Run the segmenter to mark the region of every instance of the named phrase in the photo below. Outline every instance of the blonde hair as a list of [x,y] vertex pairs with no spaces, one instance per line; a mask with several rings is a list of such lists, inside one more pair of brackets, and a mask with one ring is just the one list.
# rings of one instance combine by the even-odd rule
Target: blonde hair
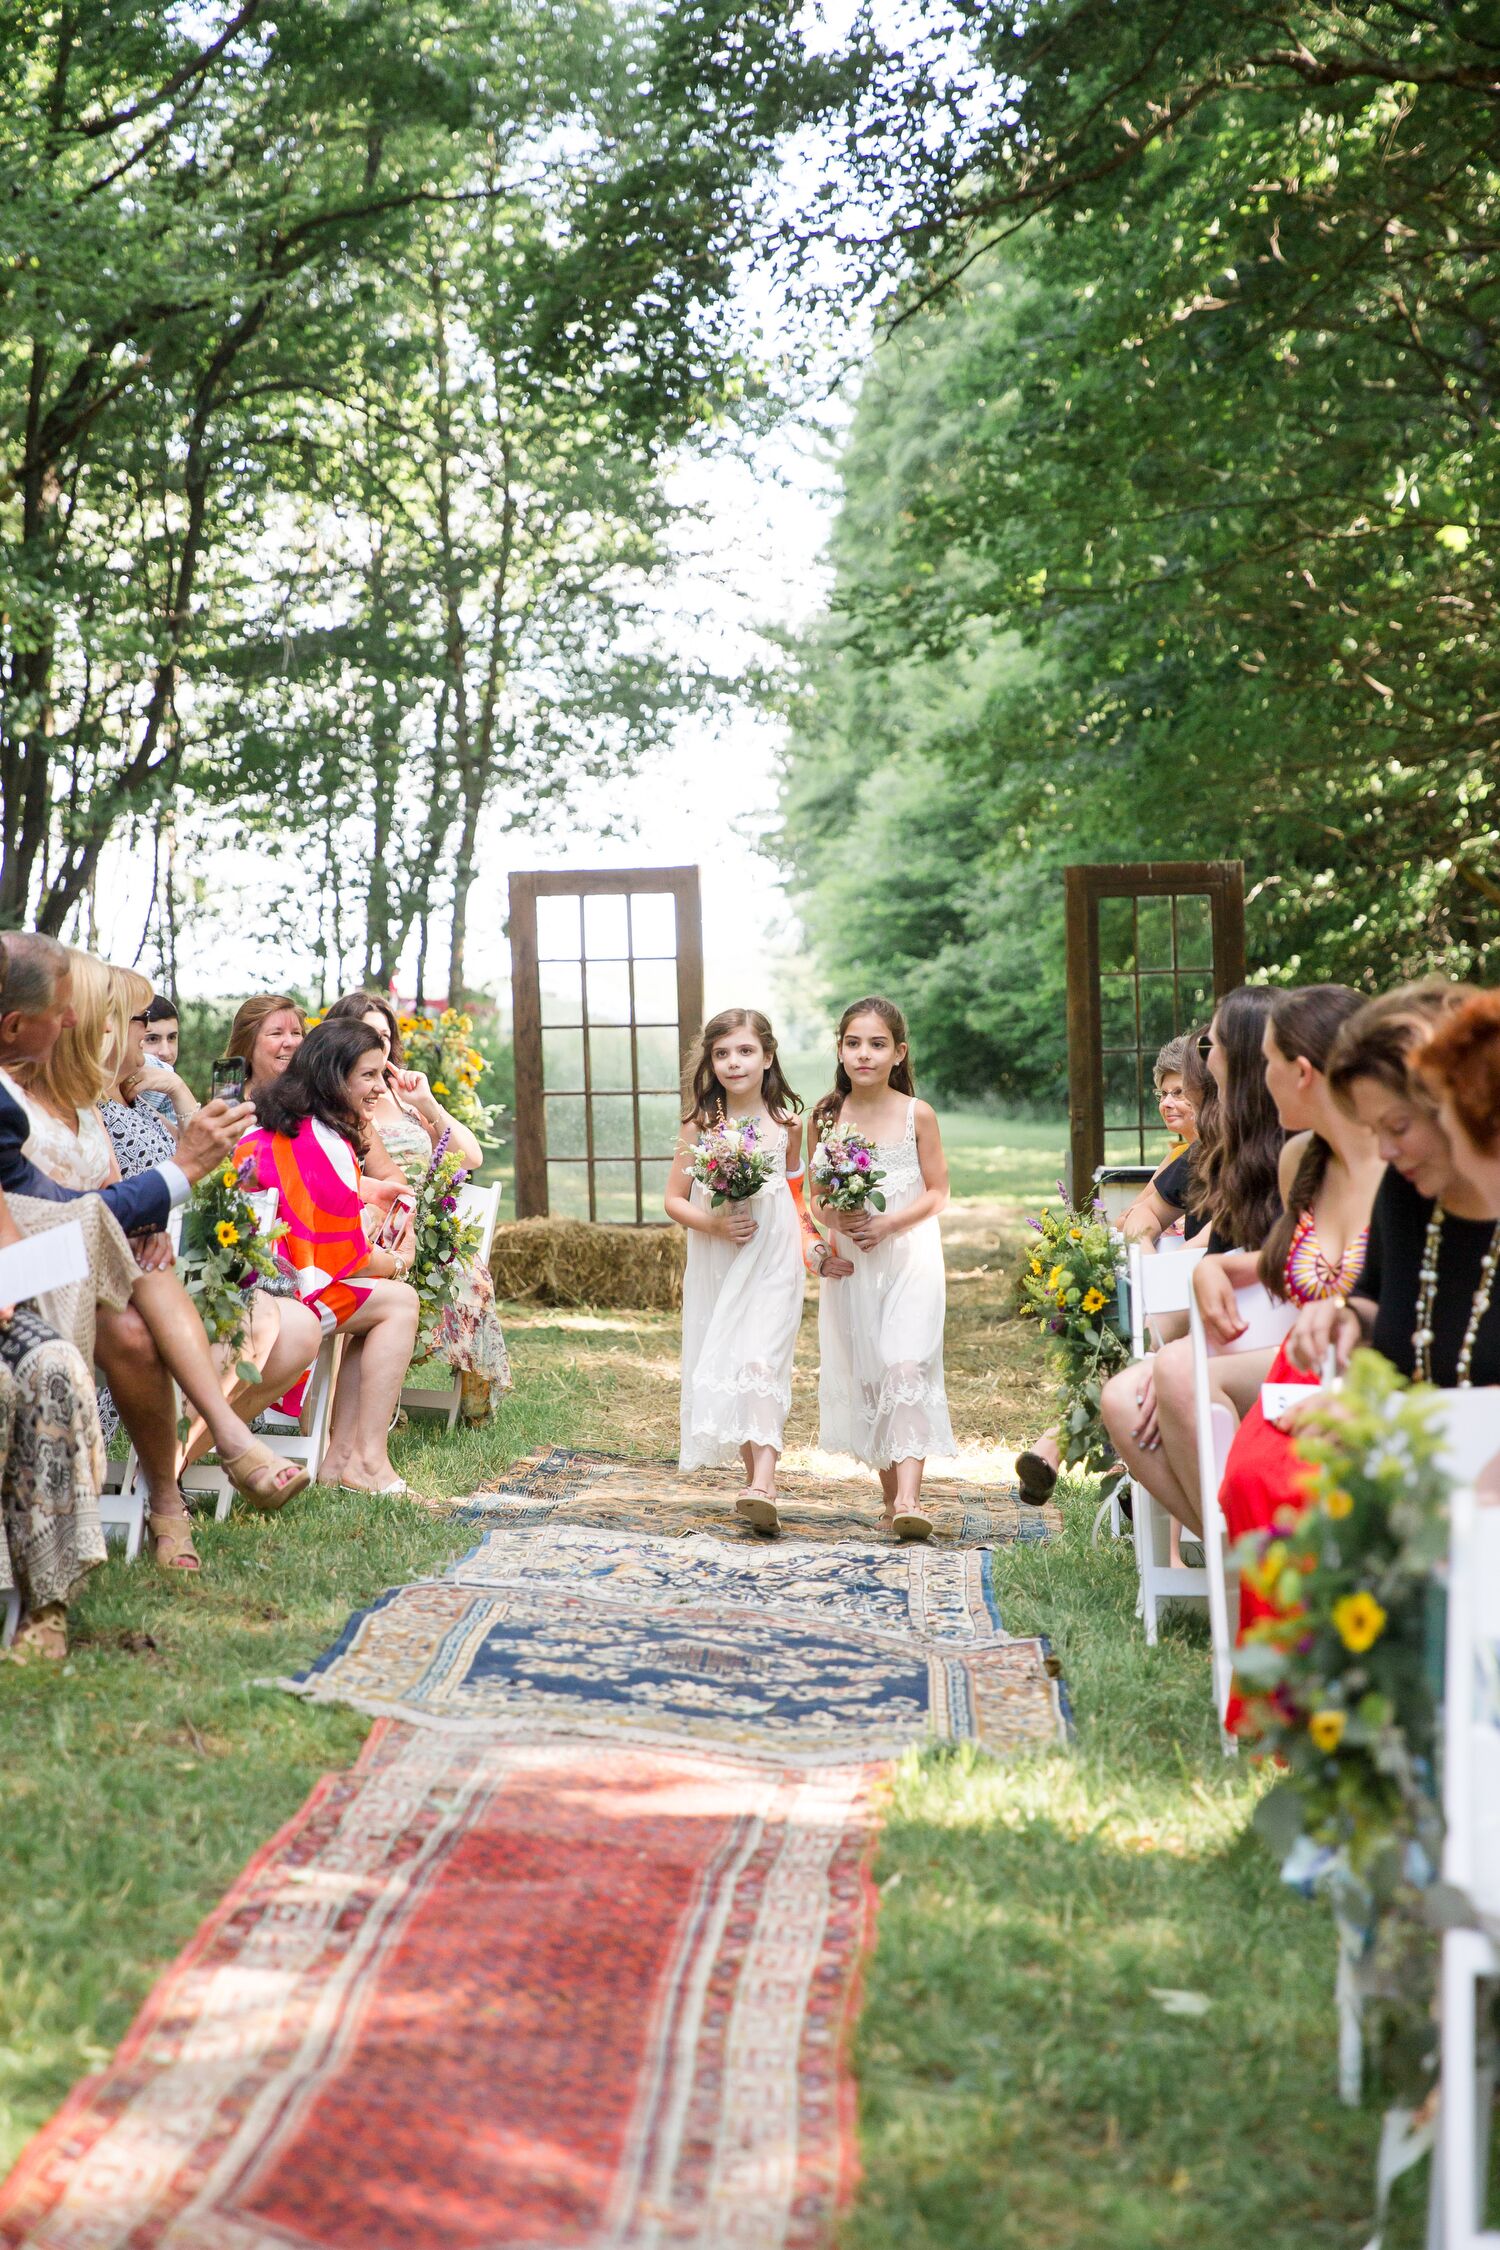
[[50,1055],[36,1066],[30,1088],[57,1110],[85,1112],[97,1106],[114,1085],[116,1044],[112,1018],[110,965],[92,955],[69,948],[66,965],[72,980],[72,1006],[76,1024],[61,1032]]
[[136,969],[111,963],[107,967],[109,998],[108,1028],[112,1037],[112,1045],[108,1052],[108,1066],[117,1085],[121,1082],[129,1040],[129,1028],[132,1017],[145,1014],[154,995],[154,988],[148,979]]

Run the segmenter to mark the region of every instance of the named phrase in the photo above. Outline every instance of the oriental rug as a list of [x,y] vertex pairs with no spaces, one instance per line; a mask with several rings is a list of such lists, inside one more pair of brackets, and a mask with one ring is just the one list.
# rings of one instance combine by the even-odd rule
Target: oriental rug
[[[761,1542],[733,1513],[733,1503],[744,1482],[737,1470],[696,1471],[684,1478],[671,1463],[627,1460],[560,1447],[542,1449],[516,1463],[491,1484],[438,1508],[468,1521],[496,1520],[525,1527],[553,1520],[676,1537],[703,1531],[750,1546]],[[938,1477],[924,1479],[923,1501],[932,1516],[937,1543],[980,1546],[1045,1539],[1060,1528],[1061,1517],[1054,1503],[1035,1509],[1022,1501],[1015,1486],[981,1486]],[[872,1477],[836,1481],[781,1469],[777,1477],[780,1511],[787,1536],[801,1540],[877,1542],[896,1548],[897,1542],[880,1524],[878,1495]]]
[[892,1758],[930,1743],[968,1741],[998,1753],[1065,1740],[1064,1714],[1044,1642],[996,1635],[972,1644],[955,1643],[722,1605],[612,1602],[549,1585],[485,1586],[432,1582],[393,1590],[350,1620],[338,1642],[305,1672],[278,1684],[317,1702],[343,1702],[373,1715],[478,1732],[490,1740],[536,1741],[567,1733],[609,1743],[693,1746],[738,1759],[795,1765]]
[[657,1609],[713,1605],[752,1609],[797,1619],[964,1643],[1003,1637],[985,1549],[764,1540],[745,1545],[700,1532],[673,1538],[554,1522],[538,1527],[495,1526],[485,1531],[478,1544],[443,1573],[443,1580],[467,1585],[548,1588]]
[[246,1871],[152,1994],[109,2067],[79,2087],[0,2190],[0,2242],[9,2250],[765,2250],[820,2250],[853,2175],[852,2101],[844,2048],[874,1908],[866,1870],[876,1775],[867,1765],[759,1771],[691,1755],[563,1743],[530,1748],[401,1727],[377,1728],[354,1770],[328,1778]]

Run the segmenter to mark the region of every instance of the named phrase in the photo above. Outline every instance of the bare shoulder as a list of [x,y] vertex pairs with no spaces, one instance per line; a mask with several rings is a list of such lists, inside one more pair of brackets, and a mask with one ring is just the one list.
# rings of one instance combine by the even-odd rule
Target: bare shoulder
[[789,1161],[795,1159],[800,1152],[803,1130],[803,1120],[793,1116],[786,1125],[787,1141],[786,1153]]
[[1287,1199],[1298,1169],[1313,1137],[1311,1131],[1303,1131],[1292,1135],[1284,1142],[1278,1159],[1278,1175],[1283,1202]]
[[919,1098],[915,1102],[915,1120],[918,1130],[933,1134],[939,1133],[940,1129],[937,1115],[931,1104]]

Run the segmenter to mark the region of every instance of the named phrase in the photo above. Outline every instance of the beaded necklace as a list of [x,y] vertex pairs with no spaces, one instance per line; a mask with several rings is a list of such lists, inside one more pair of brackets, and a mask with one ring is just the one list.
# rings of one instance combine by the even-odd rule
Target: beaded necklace
[[[1417,1322],[1413,1335],[1415,1381],[1426,1383],[1432,1381],[1430,1355],[1433,1338],[1432,1322],[1436,1298],[1438,1258],[1445,1212],[1436,1202],[1427,1227],[1419,1273]],[[1457,1364],[1455,1388],[1471,1388],[1470,1369],[1478,1330],[1488,1310],[1500,1256],[1500,1220],[1496,1220],[1482,1266]]]

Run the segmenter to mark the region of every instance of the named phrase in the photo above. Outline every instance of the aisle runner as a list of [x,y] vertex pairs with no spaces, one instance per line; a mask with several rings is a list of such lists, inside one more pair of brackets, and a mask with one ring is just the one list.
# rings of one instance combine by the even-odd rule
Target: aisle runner
[[874,1918],[865,1865],[874,1767],[787,1774],[704,1759],[565,1744],[527,1750],[396,1727],[377,1729],[354,1771],[325,1779],[296,1819],[260,1854],[153,1994],[106,2074],[81,2086],[0,2192],[0,2242],[33,2250],[565,2250],[673,2244],[675,2250],[815,2250],[852,2179],[851,2088],[843,2057],[859,1964]]
[[[739,1470],[697,1471],[685,1479],[668,1463],[632,1461],[566,1448],[545,1448],[515,1464],[492,1485],[455,1501],[433,1504],[462,1518],[528,1525],[559,1521],[677,1536],[701,1530],[745,1545],[759,1545],[758,1536],[734,1516],[733,1503],[744,1482]],[[977,1487],[954,1479],[925,1478],[922,1499],[933,1519],[937,1543],[981,1546],[1043,1539],[1060,1527],[1060,1516],[1053,1503],[1038,1509],[1021,1501],[1016,1486]],[[844,1484],[782,1468],[777,1476],[779,1508],[788,1537],[799,1540],[868,1542],[883,1538],[895,1550],[894,1536],[880,1531],[878,1495],[872,1477]]]
[[394,1590],[356,1618],[296,1689],[413,1719],[379,1724],[352,1772],[326,1778],[163,1977],[109,2068],[79,2088],[0,2191],[3,2250],[824,2250],[854,2172],[853,2091],[844,2052],[874,1906],[866,1871],[884,1759],[932,1735],[1006,1749],[1062,1739],[1061,1693],[1043,1642],[1008,1637],[991,1603],[987,1553],[966,1546],[991,1499],[943,1498],[949,1545],[907,1551],[872,1539],[863,1495],[798,1493],[814,1544],[739,1539],[726,1496],[684,1493],[666,1471],[548,1451],[469,1503],[483,1536],[443,1579]]

